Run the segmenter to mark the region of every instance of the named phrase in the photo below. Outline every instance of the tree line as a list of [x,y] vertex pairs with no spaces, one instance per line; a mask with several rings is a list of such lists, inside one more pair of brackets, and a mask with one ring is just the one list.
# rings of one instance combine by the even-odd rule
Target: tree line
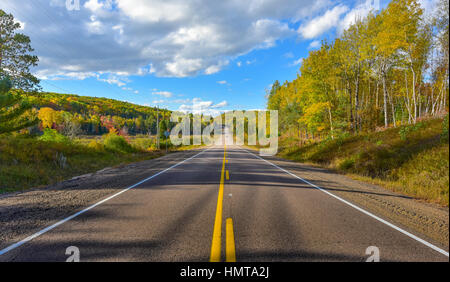
[[171,112],[167,110],[133,104],[116,100],[106,98],[88,97],[68,94],[48,93],[39,93],[26,95],[26,99],[35,109],[40,122],[34,129],[39,130],[46,128],[55,129],[67,136],[84,135],[101,135],[113,131],[121,135],[152,134],[156,134],[158,117],[159,113],[160,126],[165,127],[170,116]]
[[441,0],[432,17],[426,17],[418,1],[414,0],[392,0],[386,8],[377,13],[372,12],[363,18],[356,18],[354,23],[332,42],[323,41],[319,49],[309,52],[308,57],[303,59],[299,72],[295,80],[281,84],[276,80],[268,94],[268,109],[279,111],[281,131],[298,130],[299,135],[326,134],[333,138],[341,133],[350,132],[355,133],[374,130],[379,127],[395,127],[401,124],[412,124],[425,117],[442,115],[448,111],[449,86],[448,15],[448,0]]

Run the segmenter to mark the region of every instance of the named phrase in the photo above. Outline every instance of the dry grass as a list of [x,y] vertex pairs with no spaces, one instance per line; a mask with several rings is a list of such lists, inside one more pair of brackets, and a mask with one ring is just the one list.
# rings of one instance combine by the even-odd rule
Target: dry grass
[[448,138],[443,132],[446,122],[441,119],[423,121],[415,125],[394,128],[383,131],[353,136],[342,137],[334,140],[326,140],[317,143],[299,147],[296,139],[282,139],[281,144],[282,148],[278,156],[295,161],[318,164],[351,175],[359,179],[379,184],[396,191],[407,195],[448,206],[449,202],[449,149]]
[[[106,167],[113,167],[155,158],[165,154],[165,144],[161,143],[161,150],[156,150],[155,141],[143,136],[132,138],[123,142],[105,142],[107,138],[83,138],[68,142],[57,142],[41,141],[31,136],[0,136],[0,193],[26,190],[30,188],[44,186],[56,183],[72,177],[97,171]],[[171,152],[192,149],[200,146],[185,146],[175,147],[169,146]]]

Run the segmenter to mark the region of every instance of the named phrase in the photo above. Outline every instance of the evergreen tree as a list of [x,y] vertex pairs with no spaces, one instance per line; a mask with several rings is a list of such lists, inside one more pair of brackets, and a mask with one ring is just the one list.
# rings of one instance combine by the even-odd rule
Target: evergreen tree
[[20,130],[34,125],[38,123],[37,117],[31,113],[31,108],[32,108],[30,104],[22,100],[20,96],[16,94],[12,94],[10,91],[12,84],[7,78],[0,81],[0,134],[12,132]]
[[38,58],[39,57],[29,54],[34,51],[30,44],[30,38],[24,34],[16,33],[16,30],[21,28],[19,23],[15,22],[13,15],[5,13],[4,11],[0,9],[0,80],[9,77],[13,88],[21,89],[25,91],[39,90],[39,80],[30,73],[30,68],[36,66],[37,66]]

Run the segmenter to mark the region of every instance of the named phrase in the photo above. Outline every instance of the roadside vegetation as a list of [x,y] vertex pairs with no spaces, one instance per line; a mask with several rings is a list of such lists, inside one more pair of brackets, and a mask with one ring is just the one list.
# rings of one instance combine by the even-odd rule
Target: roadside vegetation
[[[44,186],[87,173],[92,173],[101,169],[154,158],[165,154],[166,146],[169,151],[190,149],[197,146],[188,146],[174,147],[163,134],[174,126],[169,120],[172,111],[128,103],[111,99],[64,94],[42,92],[38,79],[29,72],[31,68],[37,66],[39,59],[33,55],[30,38],[20,33],[21,27],[11,14],[6,13],[0,9],[0,193],[25,190],[34,187]],[[159,138],[160,149],[156,146]],[[160,135],[156,136],[159,128]]]
[[319,165],[340,172],[348,174],[354,178],[383,186],[397,192],[417,198],[447,206],[449,202],[449,159],[448,114],[445,119],[437,119],[425,120],[412,125],[407,125],[376,132],[354,135],[343,135],[333,139],[329,138],[321,141],[315,141],[311,140],[302,146],[298,146],[299,139],[295,137],[285,137],[281,139],[279,156],[290,160]]
[[171,144],[169,140],[161,140],[160,147],[158,151],[155,136],[122,136],[113,132],[100,136],[87,136],[71,139],[55,130],[46,128],[41,136],[36,136],[28,134],[14,134],[0,135],[0,194],[8,192],[21,191],[31,188],[46,186],[81,175],[98,171],[107,167],[115,167],[159,157],[164,155],[167,141],[168,153],[196,148],[200,146],[182,146],[176,147]]
[[108,136],[101,142],[92,143],[85,145],[77,141],[73,141],[54,131],[47,131],[44,135],[39,138],[27,135],[9,136],[0,138],[0,193],[25,190],[29,188],[49,185],[76,176],[97,171],[106,167],[112,167],[138,161],[154,158],[163,155],[158,151],[146,151],[130,146],[122,136]]
[[357,19],[332,42],[323,41],[320,47],[311,51],[303,60],[296,79],[281,84],[276,80],[267,94],[269,110],[278,110],[281,151],[280,156],[297,161],[322,165],[418,198],[448,206],[449,200],[449,147],[448,143],[449,59],[449,17],[448,0],[440,0],[433,14],[426,15],[418,0],[392,0],[384,10],[370,12],[366,17]]

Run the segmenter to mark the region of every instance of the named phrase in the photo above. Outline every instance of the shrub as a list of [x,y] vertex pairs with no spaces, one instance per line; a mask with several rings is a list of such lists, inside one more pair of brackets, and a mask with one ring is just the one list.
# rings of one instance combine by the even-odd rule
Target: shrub
[[353,168],[355,164],[355,160],[353,159],[346,159],[341,162],[340,162],[338,167],[340,168],[338,169],[344,170],[348,170]]
[[113,133],[108,133],[104,138],[104,144],[105,148],[111,151],[119,152],[124,153],[131,153],[135,151],[133,147],[126,141],[124,137],[117,135]]
[[96,151],[103,151],[104,149],[104,145],[101,143],[95,140],[92,140],[87,146],[92,149]]
[[442,129],[441,140],[444,142],[448,142],[449,140],[449,114],[447,114],[444,119],[442,125]]
[[138,149],[141,150],[145,151],[146,150],[150,150],[153,144],[153,141],[149,138],[137,138],[133,140],[132,145]]
[[409,135],[410,134],[419,130],[423,128],[425,124],[422,122],[420,122],[414,125],[405,126],[401,128],[400,127],[399,134],[402,141],[406,141]]
[[70,139],[65,136],[59,133],[54,129],[52,129],[46,128],[43,135],[39,137],[39,140],[48,142],[65,143],[70,143]]

